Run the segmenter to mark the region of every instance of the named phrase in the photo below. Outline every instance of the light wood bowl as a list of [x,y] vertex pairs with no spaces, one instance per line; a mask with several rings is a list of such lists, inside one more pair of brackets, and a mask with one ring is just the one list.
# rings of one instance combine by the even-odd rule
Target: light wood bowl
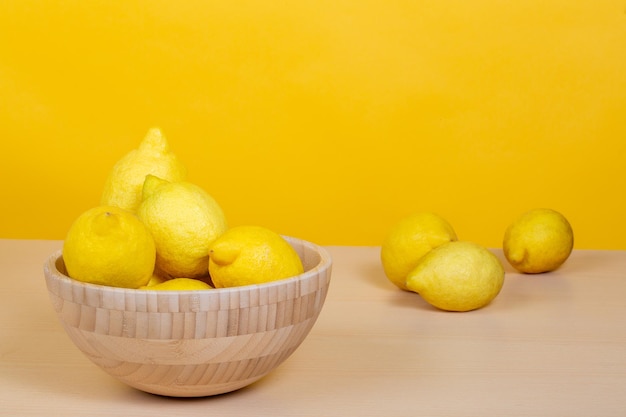
[[198,291],[157,291],[126,289],[88,284],[71,279],[67,275],[60,250],[51,255],[44,265],[44,274],[51,301],[63,327],[76,346],[93,362],[114,377],[137,389],[159,395],[183,397],[209,396],[233,391],[257,381],[281,364],[295,351],[311,330],[323,307],[330,281],[332,261],[326,249],[302,240],[286,237],[302,259],[305,272],[295,277],[258,285]]

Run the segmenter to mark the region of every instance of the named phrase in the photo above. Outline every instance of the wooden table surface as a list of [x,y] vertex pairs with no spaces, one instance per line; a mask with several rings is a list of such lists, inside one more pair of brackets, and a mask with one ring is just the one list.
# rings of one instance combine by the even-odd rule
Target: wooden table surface
[[430,307],[415,294],[398,290],[384,278],[377,247],[328,247],[334,261],[331,287],[323,312],[308,338],[284,364],[257,383],[230,394],[196,399],[174,399],[147,394],[128,387],[104,373],[85,358],[64,333],[49,302],[42,271],[45,258],[63,244],[59,241],[0,240],[0,263],[3,272],[0,281],[0,416],[275,416],[477,416],[585,416],[626,416],[626,251],[575,251],[561,269],[549,274],[530,276],[515,273],[496,249],[507,271],[504,288],[494,302],[485,308],[467,313],[442,312]]

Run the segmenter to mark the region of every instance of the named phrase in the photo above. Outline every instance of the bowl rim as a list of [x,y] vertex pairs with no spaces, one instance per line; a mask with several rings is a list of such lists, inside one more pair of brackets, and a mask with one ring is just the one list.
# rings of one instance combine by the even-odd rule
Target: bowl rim
[[[244,290],[248,291],[257,288],[262,288],[266,289],[278,286],[286,285],[290,282],[300,281],[304,281],[316,276],[321,272],[330,269],[333,263],[331,255],[324,247],[306,240],[289,236],[281,235],[287,240],[290,245],[300,245],[319,254],[320,258],[319,262],[312,268],[294,276],[264,283],[251,284],[242,286],[191,290],[156,290],[133,288],[116,287],[90,283],[76,280],[61,272],[56,265],[57,261],[62,258],[63,249],[58,249],[48,256],[44,264],[44,271],[45,275],[57,280],[69,283],[76,286],[124,294],[136,294],[138,291],[150,293],[173,294],[192,294],[215,293],[224,294],[240,292]],[[328,279],[330,279],[330,273]]]

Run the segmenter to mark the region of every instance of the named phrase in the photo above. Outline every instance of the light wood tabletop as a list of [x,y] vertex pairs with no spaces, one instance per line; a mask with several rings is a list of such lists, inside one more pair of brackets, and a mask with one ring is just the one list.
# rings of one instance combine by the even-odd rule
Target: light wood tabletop
[[626,251],[575,250],[568,261],[556,272],[534,276],[515,273],[503,258],[500,250],[494,250],[506,268],[506,280],[500,295],[486,308],[466,313],[441,312],[429,306],[418,295],[397,289],[384,277],[377,247],[328,247],[334,262],[330,291],[320,317],[307,339],[283,365],[256,383],[230,394],[194,399],[167,398],[137,391],[110,377],[84,357],[65,334],[54,313],[45,287],[42,266],[48,256],[63,245],[61,241],[0,240],[0,416],[19,416],[281,416],[499,416],[625,416],[626,407]]

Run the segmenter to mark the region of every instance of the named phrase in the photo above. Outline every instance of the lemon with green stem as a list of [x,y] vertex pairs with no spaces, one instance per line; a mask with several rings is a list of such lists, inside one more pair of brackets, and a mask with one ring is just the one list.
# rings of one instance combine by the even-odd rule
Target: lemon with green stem
[[208,275],[209,246],[218,237],[227,230],[227,222],[223,211],[215,199],[199,186],[186,181],[170,182],[149,174],[145,180],[142,193],[143,199],[137,211],[138,216],[152,234],[156,245],[156,268],[171,277],[197,278]]

